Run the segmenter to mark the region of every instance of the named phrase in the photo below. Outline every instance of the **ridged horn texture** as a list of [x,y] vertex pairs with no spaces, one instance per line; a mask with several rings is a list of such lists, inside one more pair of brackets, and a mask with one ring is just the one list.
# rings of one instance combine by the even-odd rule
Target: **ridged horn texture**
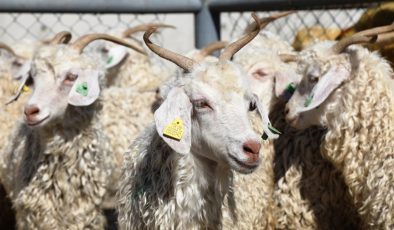
[[251,32],[241,37],[241,38],[227,46],[222,53],[219,58],[220,61],[223,61],[230,60],[233,55],[252,40],[259,34],[260,30],[260,21],[255,13],[252,13],[252,16],[255,21],[256,24],[255,29]]
[[389,40],[391,36],[389,32],[393,32],[394,30],[394,22],[393,24],[385,26],[378,27],[362,31],[359,32],[349,37],[344,38],[339,41],[334,45],[331,48],[332,52],[336,54],[338,54],[342,52],[349,46],[353,44],[367,43],[382,42],[385,40],[387,41]]
[[90,43],[96,40],[100,39],[110,41],[117,44],[130,48],[142,54],[146,54],[144,50],[119,38],[107,34],[93,33],[95,34],[91,34],[85,35],[79,38],[74,42],[70,46],[75,49],[80,53],[81,53],[86,46]]
[[125,38],[129,37],[133,34],[139,32],[144,32],[148,30],[153,27],[160,28],[171,28],[175,29],[176,28],[175,26],[159,23],[145,23],[147,24],[142,24],[128,29],[126,30],[122,33],[122,37]]
[[157,29],[158,28],[153,27],[148,30],[144,33],[143,38],[145,43],[151,51],[155,53],[159,56],[174,63],[183,69],[188,72],[192,72],[193,67],[198,63],[193,60],[189,58],[171,51],[161,47],[151,42],[149,38]]
[[[278,19],[289,15],[297,11],[283,11],[285,12],[281,12],[268,16],[269,17],[264,17],[260,19],[259,18],[260,30],[265,28],[268,24]],[[257,24],[254,22],[248,26],[247,27],[245,30],[245,34],[248,33],[249,33],[254,30]]]

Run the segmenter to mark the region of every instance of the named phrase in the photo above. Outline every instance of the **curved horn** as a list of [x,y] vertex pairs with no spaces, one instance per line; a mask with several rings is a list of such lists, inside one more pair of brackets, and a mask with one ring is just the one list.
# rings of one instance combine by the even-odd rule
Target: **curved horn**
[[176,28],[175,26],[159,23],[145,23],[147,24],[142,24],[125,30],[122,34],[122,37],[125,38],[129,37],[133,34],[137,32],[144,32],[153,27],[160,28],[160,27],[165,28],[171,28],[175,29]]
[[217,41],[209,44],[203,48],[202,48],[198,54],[199,58],[201,58],[201,59],[211,54],[217,50],[225,48],[228,44],[228,42],[226,41]]
[[[284,11],[286,12],[281,12],[271,15],[267,17],[262,17],[264,18],[259,19],[260,29],[261,29],[265,28],[268,24],[280,18],[284,17],[293,13],[297,11]],[[248,25],[246,29],[245,28],[245,33],[249,33],[253,31],[257,25],[256,22],[251,23],[253,24]]]
[[[392,25],[378,27],[362,31],[355,34],[349,37],[341,39],[341,40],[331,47],[332,52],[336,54],[338,54],[342,52],[349,46],[353,44],[368,43],[377,42],[381,36],[382,37],[387,36],[389,35],[384,35],[384,33],[386,33],[394,31],[394,24],[390,24]],[[383,35],[377,36],[380,34],[382,34]],[[381,41],[383,39],[381,38],[380,38]]]
[[101,39],[113,42],[117,44],[125,46],[143,54],[146,54],[144,50],[141,48],[127,42],[121,39],[107,34],[103,34],[95,33],[96,34],[91,34],[85,35],[79,38],[73,43],[70,45],[75,49],[80,53],[81,53],[86,46],[93,41]]
[[62,31],[58,33],[52,38],[47,40],[45,40],[41,43],[48,44],[68,44],[72,37],[71,33],[68,31]]
[[158,29],[153,27],[144,33],[143,38],[145,43],[148,47],[148,48],[159,56],[174,63],[183,69],[188,72],[192,72],[193,67],[198,63],[193,60],[189,58],[171,51],[152,43],[149,38],[149,37]]
[[255,13],[252,13],[252,16],[255,21],[256,25],[254,30],[251,32],[245,35],[236,41],[227,46],[220,56],[218,60],[223,61],[230,60],[233,55],[237,52],[243,47],[256,37],[260,31],[260,22]]
[[0,42],[0,49],[3,49],[7,51],[13,55],[14,56],[18,56],[11,47],[6,44],[2,42]]
[[279,56],[282,62],[296,62],[298,59],[297,55],[291,54],[279,54]]

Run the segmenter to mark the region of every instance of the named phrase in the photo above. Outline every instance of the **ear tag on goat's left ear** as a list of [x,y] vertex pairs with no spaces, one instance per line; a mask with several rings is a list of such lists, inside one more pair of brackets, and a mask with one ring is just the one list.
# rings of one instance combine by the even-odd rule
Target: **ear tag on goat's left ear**
[[29,92],[30,90],[30,88],[26,85],[24,85],[22,89],[23,92]]
[[[280,131],[273,127],[271,123],[268,123],[268,128],[272,133],[280,135],[278,134],[282,134]],[[268,139],[268,135],[264,132],[262,136],[262,138],[263,140],[267,140]]]
[[307,96],[307,97],[304,103],[304,107],[308,107],[312,102],[313,98],[313,94],[312,96]]
[[84,96],[87,96],[88,94],[88,86],[87,82],[83,82],[83,83],[78,84],[76,88],[76,92]]
[[288,84],[286,88],[286,91],[290,93],[291,94],[293,94],[295,92],[295,88],[296,88],[294,83],[292,82]]
[[184,127],[183,122],[180,118],[176,118],[170,123],[165,126],[163,131],[163,135],[166,137],[179,141],[181,140],[184,132]]
[[111,64],[113,60],[113,56],[110,56],[107,60],[107,64]]

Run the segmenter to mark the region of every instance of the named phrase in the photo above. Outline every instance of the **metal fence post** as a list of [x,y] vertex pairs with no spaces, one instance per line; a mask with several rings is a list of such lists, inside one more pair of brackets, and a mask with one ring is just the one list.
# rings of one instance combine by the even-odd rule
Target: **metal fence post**
[[220,39],[220,12],[211,12],[208,6],[208,0],[203,0],[202,7],[199,12],[195,14],[195,44],[197,48],[201,48],[211,42],[216,41]]

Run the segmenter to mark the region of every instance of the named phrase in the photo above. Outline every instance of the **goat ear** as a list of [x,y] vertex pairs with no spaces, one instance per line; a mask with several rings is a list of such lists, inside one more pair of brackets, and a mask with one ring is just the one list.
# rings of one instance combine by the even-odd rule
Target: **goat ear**
[[86,106],[90,105],[98,99],[100,93],[99,78],[102,74],[102,73],[96,70],[77,70],[78,77],[73,86],[68,96],[68,103],[75,106]]
[[128,53],[126,48],[122,46],[118,45],[116,45],[109,49],[108,54],[105,56],[107,57],[106,64],[106,69],[108,69],[118,65],[119,64],[126,58]]
[[268,116],[268,113],[264,106],[256,96],[255,98],[256,107],[261,117],[263,124],[263,129],[264,133],[262,137],[263,139],[267,139],[267,138],[271,139],[275,139],[278,138],[281,133],[272,126]]
[[175,151],[182,154],[186,154],[190,152],[191,142],[191,119],[192,105],[188,97],[185,93],[184,90],[178,87],[175,87],[169,92],[167,97],[158,109],[155,111],[154,116],[156,125],[156,129],[161,138]]
[[335,65],[328,70],[319,80],[312,90],[310,95],[304,100],[306,100],[304,104],[305,108],[301,112],[312,110],[322,104],[335,89],[344,81],[350,77],[350,68],[343,65]]
[[300,82],[301,78],[301,75],[297,74],[294,69],[290,68],[292,67],[289,67],[285,68],[281,68],[281,70],[275,73],[275,93],[276,97],[280,98],[280,97],[286,100],[289,100],[293,93],[294,93],[296,85]]

